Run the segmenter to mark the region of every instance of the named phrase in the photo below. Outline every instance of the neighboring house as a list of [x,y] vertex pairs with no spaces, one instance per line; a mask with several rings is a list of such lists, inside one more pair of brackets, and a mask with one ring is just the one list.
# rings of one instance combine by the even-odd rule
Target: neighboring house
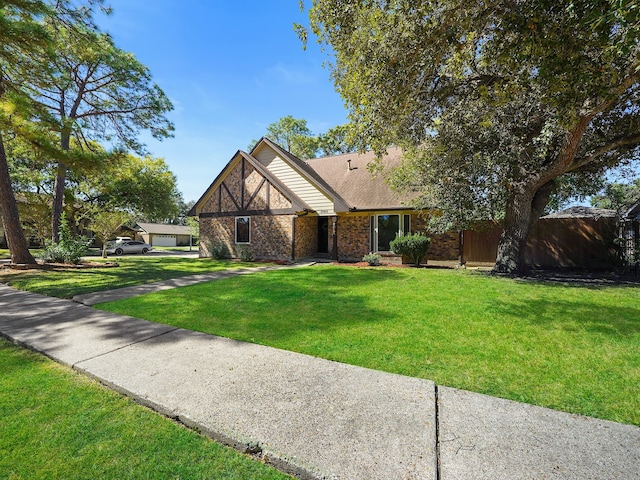
[[[249,248],[255,258],[287,260],[309,257],[324,256],[338,260],[359,260],[370,251],[392,256],[388,243],[399,234],[424,230],[425,222],[416,211],[408,206],[408,199],[397,198],[380,175],[372,176],[366,165],[374,159],[373,153],[341,155],[302,161],[266,138],[262,138],[249,154],[238,150],[192,209],[190,215],[200,217],[200,256],[210,256],[211,246],[217,243],[225,244],[232,255],[237,257],[241,248]],[[431,259],[456,259],[458,255],[458,234],[432,236]],[[396,148],[389,150],[382,160],[386,167],[397,165],[401,158],[401,151]]]
[[163,224],[145,223],[139,222],[136,226],[137,233],[136,237],[153,246],[163,246],[167,247],[182,246],[187,246],[191,245],[192,240],[192,230],[190,226],[172,225]]

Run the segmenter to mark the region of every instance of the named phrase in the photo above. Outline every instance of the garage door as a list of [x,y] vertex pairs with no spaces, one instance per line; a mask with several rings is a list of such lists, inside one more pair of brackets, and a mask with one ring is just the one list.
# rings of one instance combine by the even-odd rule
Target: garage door
[[152,246],[157,246],[176,247],[176,235],[154,235],[152,239]]

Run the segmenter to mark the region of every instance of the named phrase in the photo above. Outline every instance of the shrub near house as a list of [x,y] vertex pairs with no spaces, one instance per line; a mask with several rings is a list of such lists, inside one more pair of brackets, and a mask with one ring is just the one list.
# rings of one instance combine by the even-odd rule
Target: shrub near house
[[394,253],[408,257],[411,262],[418,266],[419,266],[423,258],[425,259],[428,250],[431,242],[430,238],[421,234],[412,234],[395,237],[397,238],[390,242],[390,248]]

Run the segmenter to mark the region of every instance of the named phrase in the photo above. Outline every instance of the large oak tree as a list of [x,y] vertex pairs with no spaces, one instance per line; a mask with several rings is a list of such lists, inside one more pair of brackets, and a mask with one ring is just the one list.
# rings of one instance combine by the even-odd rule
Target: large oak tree
[[501,0],[474,3],[466,0],[313,0],[310,12],[311,27],[321,43],[329,45],[334,53],[332,72],[336,87],[350,107],[350,120],[358,128],[361,142],[380,151],[392,143],[406,148],[406,161],[393,178],[394,186],[419,192],[419,207],[439,207],[455,223],[462,224],[476,218],[501,218],[504,228],[499,244],[495,271],[511,273],[524,269],[524,246],[530,229],[560,185],[582,186],[614,165],[637,160],[640,141],[640,43],[640,12],[635,1],[577,0],[573,2]]

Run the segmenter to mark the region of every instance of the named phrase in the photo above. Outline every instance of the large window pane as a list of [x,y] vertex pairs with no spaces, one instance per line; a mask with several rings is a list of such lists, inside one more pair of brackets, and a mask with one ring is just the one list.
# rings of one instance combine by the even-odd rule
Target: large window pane
[[399,231],[400,223],[400,215],[379,215],[378,217],[378,251],[390,251],[390,242],[395,239]]
[[236,243],[250,243],[250,217],[236,217]]

